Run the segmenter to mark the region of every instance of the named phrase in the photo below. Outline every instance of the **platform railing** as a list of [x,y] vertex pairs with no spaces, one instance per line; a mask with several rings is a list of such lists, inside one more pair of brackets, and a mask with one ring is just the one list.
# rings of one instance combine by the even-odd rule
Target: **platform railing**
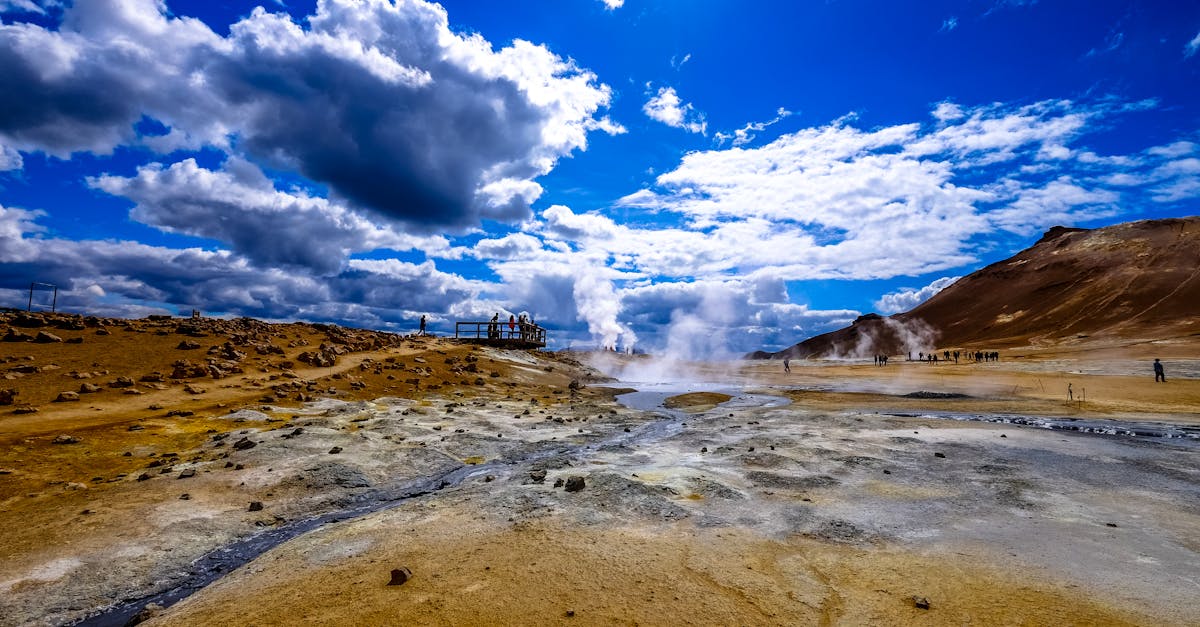
[[546,342],[546,329],[535,324],[523,323],[514,323],[510,326],[509,322],[471,321],[465,322],[456,322],[455,338],[468,340],[523,344],[545,346]]

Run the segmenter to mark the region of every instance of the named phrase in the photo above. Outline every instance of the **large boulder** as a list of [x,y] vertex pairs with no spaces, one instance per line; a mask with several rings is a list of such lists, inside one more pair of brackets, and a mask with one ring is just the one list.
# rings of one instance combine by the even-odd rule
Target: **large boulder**
[[31,341],[35,338],[14,328],[9,328],[4,336],[3,335],[2,341],[7,342],[24,342]]

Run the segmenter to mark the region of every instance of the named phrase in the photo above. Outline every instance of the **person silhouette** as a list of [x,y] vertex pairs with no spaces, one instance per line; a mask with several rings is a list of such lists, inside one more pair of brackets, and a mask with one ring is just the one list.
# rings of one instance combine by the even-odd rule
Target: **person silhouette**
[[1160,360],[1156,358],[1153,365],[1155,376],[1155,382],[1166,382],[1164,367]]

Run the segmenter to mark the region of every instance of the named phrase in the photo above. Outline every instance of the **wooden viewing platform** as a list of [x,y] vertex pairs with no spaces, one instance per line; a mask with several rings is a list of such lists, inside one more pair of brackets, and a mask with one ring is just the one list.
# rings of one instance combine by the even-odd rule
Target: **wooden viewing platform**
[[484,322],[456,322],[455,335],[456,339],[472,343],[478,343],[501,347],[526,349],[531,348],[544,348],[546,344],[546,329],[535,324],[517,323],[511,329],[507,322]]

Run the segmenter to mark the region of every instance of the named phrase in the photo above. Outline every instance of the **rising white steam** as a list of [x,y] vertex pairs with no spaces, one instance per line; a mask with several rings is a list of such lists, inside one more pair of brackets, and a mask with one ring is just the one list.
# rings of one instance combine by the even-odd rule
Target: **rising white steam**
[[603,350],[615,350],[620,342],[626,353],[632,350],[638,339],[632,330],[617,321],[622,306],[611,281],[595,271],[587,271],[575,277],[573,294],[577,309],[577,318],[587,323],[588,331]]

